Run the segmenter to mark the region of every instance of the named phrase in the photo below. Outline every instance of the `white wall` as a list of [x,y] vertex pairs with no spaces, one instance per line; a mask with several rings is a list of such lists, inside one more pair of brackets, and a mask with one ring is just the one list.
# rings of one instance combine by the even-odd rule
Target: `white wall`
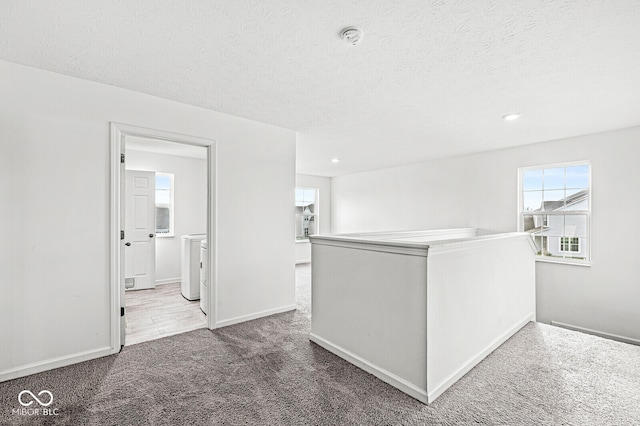
[[174,237],[156,236],[156,282],[161,283],[181,281],[181,235],[195,233],[206,234],[207,194],[207,160],[201,159],[126,149],[126,167],[130,170],[140,170],[170,173],[174,174]]
[[[319,228],[318,230],[319,234],[327,235],[331,234],[331,178],[325,177],[301,174],[296,174],[296,187],[319,188]],[[295,256],[296,264],[301,263],[307,263],[311,261],[311,246],[309,242],[305,241],[301,241],[295,243],[296,252]]]
[[542,322],[554,321],[640,340],[640,310],[638,304],[640,293],[635,239],[630,234],[638,221],[640,172],[637,166],[640,128],[633,128],[507,149],[333,178],[332,187],[332,232],[338,233],[395,229],[425,229],[459,227],[477,227],[484,233],[513,231],[517,229],[517,168],[581,160],[592,160],[592,195],[591,242],[592,266],[588,267],[538,262],[536,266],[537,284],[537,319]]
[[217,324],[223,324],[294,307],[295,300],[294,265],[295,259],[293,198],[295,183],[295,132],[139,93],[0,61],[0,193],[3,236],[0,245],[0,340],[3,348],[0,352],[0,380],[74,360],[100,355],[110,348],[110,273],[109,269],[110,219],[110,121],[217,140],[217,174]]

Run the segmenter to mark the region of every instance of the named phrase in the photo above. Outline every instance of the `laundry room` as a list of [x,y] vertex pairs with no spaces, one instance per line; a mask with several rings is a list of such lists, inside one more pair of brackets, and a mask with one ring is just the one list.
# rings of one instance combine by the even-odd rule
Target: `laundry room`
[[207,148],[145,138],[127,137],[125,141],[125,241],[125,262],[126,345],[132,344],[206,327],[206,298],[201,298],[201,268],[200,253],[206,244],[207,220]]

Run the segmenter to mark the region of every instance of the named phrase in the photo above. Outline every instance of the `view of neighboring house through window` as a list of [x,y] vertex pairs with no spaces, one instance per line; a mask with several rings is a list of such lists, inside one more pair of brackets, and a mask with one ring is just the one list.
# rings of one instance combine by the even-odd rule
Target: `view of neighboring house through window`
[[319,190],[316,188],[302,188],[298,187],[295,191],[295,206],[296,222],[295,229],[296,241],[307,241],[309,235],[316,234],[318,229],[318,198]]
[[537,245],[539,259],[575,263],[588,263],[590,250],[589,246],[591,202],[590,195],[590,163],[582,162],[520,169],[520,230],[531,233]]
[[159,236],[173,236],[174,211],[173,204],[174,197],[173,196],[173,185],[174,175],[166,173],[156,173],[155,184],[156,222],[156,234]]
[[561,237],[560,240],[560,252],[565,252],[580,253],[580,238],[576,237]]

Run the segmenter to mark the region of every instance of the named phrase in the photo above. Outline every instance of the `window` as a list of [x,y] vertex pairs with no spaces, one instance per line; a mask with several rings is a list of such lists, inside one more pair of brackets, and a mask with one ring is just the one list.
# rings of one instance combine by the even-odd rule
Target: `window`
[[580,238],[576,237],[560,237],[560,252],[567,252],[580,253]]
[[539,167],[523,168],[519,170],[520,183],[519,190],[519,230],[531,233],[538,247],[538,259],[542,260],[568,263],[589,264],[590,240],[591,190],[590,163],[581,162]]
[[316,188],[301,188],[297,187],[295,191],[295,208],[296,220],[295,229],[296,241],[308,241],[308,236],[311,235],[316,234],[318,229],[318,200],[319,190]]
[[174,235],[174,231],[173,227],[174,223],[174,206],[173,187],[174,175],[166,173],[158,173],[157,171],[155,181],[155,195],[156,217],[156,234],[160,237],[169,237]]

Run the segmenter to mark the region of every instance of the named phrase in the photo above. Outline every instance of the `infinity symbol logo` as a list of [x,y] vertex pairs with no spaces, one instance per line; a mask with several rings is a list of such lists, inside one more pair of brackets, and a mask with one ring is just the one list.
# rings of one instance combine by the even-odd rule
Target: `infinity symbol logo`
[[22,401],[23,394],[28,394],[39,404],[44,407],[51,405],[53,401],[53,396],[51,392],[47,390],[43,390],[38,393],[38,396],[42,396],[44,394],[48,394],[50,399],[46,404],[30,391],[28,390],[24,390],[18,394],[18,400],[21,405],[26,407],[31,405],[34,401],[30,401],[26,403]]

